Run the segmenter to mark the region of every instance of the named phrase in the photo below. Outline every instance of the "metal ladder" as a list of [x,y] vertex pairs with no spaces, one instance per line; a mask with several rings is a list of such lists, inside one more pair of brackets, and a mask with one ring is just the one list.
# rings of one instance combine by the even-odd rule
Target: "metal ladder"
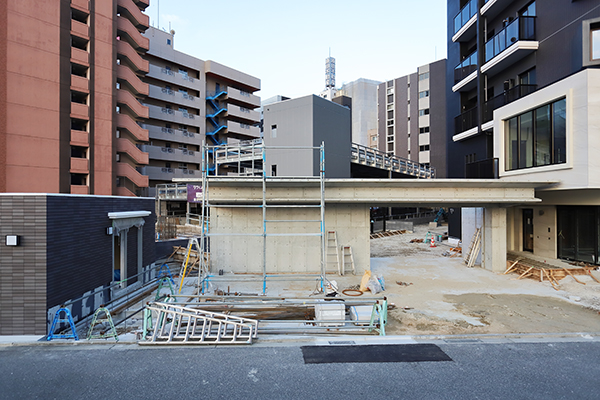
[[[186,271],[188,276],[197,263],[199,270],[199,275],[202,275],[201,269],[203,268],[203,263],[201,259],[204,255],[200,245],[197,238],[189,238],[187,249],[186,247],[186,255],[182,263],[179,275],[180,277],[180,283],[178,292],[180,295],[182,288],[184,279],[186,276]],[[194,246],[196,247],[196,252],[197,256],[195,261],[189,266],[189,272],[187,272],[191,253]]]
[[354,274],[355,276],[356,272],[355,267],[352,250],[351,246],[341,246],[342,256],[342,265],[340,273],[340,275],[344,275],[349,268],[351,268],[353,276]]
[[[113,337],[118,343],[118,335],[109,310],[102,305],[95,312],[93,316],[87,336],[87,340],[96,339],[107,339]],[[105,331],[101,331],[97,334],[93,334],[93,331],[96,325],[102,324],[103,323],[108,323],[110,327],[107,335]],[[104,318],[99,318],[100,313],[104,312]]]
[[257,338],[258,320],[244,318],[166,303],[151,303],[147,306],[152,312],[157,314],[154,330],[147,344],[213,344],[217,343],[238,344],[251,344],[253,339]]
[[[342,268],[340,264],[339,250],[336,231],[327,231],[326,262],[327,267],[327,271],[331,272],[331,269],[337,269],[338,274],[343,275]],[[329,267],[333,266],[333,268]]]

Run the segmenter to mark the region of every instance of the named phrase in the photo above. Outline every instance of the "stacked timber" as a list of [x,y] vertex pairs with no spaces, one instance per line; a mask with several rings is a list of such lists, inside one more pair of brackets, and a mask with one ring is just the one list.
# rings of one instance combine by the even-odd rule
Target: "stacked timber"
[[407,230],[396,230],[392,231],[387,231],[374,233],[370,235],[370,239],[380,238],[393,236],[403,234],[407,232]]
[[514,258],[509,255],[507,262],[507,269],[503,274],[514,273],[520,274],[518,279],[527,278],[541,281],[548,280],[557,291],[558,289],[558,282],[568,276],[570,276],[577,282],[585,285],[583,281],[578,280],[576,276],[587,275],[600,284],[600,281],[590,272],[597,268],[594,266],[587,265],[565,268],[549,265],[541,262],[529,259]]

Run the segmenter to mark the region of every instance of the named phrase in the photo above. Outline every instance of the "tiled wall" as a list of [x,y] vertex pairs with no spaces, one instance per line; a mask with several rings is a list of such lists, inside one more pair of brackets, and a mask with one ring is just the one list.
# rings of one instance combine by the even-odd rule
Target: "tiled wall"
[[[0,335],[46,335],[46,195],[24,195],[22,196],[0,196]],[[19,235],[21,240],[20,245],[15,247],[6,246],[5,235]]]

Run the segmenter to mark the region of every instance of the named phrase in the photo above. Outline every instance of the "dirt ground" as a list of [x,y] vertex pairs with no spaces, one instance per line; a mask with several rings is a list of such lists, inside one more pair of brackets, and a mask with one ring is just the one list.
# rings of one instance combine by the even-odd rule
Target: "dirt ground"
[[[442,253],[449,250],[449,246],[443,244],[433,248],[424,243],[408,243],[412,238],[424,238],[428,230],[428,226],[417,226],[414,233],[371,240],[371,271],[385,279],[387,298],[398,307],[389,312],[388,334],[417,335],[536,333],[600,332],[600,284],[587,276],[577,277],[587,285],[578,284],[571,276],[561,280],[558,292],[547,282],[541,282],[528,279],[519,279],[517,274],[497,274],[477,267],[468,269],[460,257],[454,258],[444,257]],[[443,232],[446,228],[438,227],[435,232]]]

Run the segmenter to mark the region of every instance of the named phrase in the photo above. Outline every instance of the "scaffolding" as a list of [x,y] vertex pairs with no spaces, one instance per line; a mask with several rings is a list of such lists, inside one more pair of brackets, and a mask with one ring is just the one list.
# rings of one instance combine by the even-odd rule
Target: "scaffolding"
[[[262,273],[258,276],[230,277],[211,273],[211,267],[205,259],[201,260],[202,264],[198,278],[198,286],[203,294],[207,291],[210,282],[225,281],[262,281],[262,294],[266,296],[267,279],[317,280],[321,292],[325,293],[327,284],[326,273],[325,199],[325,169],[324,142],[319,146],[314,147],[306,146],[265,146],[263,142],[253,142],[249,144],[242,143],[237,147],[229,145],[225,148],[221,146],[209,146],[203,143],[202,162],[202,209],[201,252],[205,252],[211,237],[222,235],[237,236],[255,236],[262,237]],[[320,274],[284,274],[270,273],[267,269],[267,239],[274,236],[308,236],[320,238]],[[217,172],[219,164],[229,162],[238,163],[239,172],[251,181],[260,180],[262,183],[262,200],[260,204],[213,204],[210,200],[210,182],[209,173],[213,171]],[[319,177],[295,177],[267,176],[266,167],[266,153],[270,150],[305,150],[319,153]],[[262,233],[213,233],[208,222],[209,210],[216,208],[260,208],[262,212]],[[269,184],[282,178],[287,179],[299,178],[306,179],[314,178],[320,180],[320,198],[312,204],[278,204],[269,202],[267,198],[267,191]],[[267,210],[277,208],[318,208],[320,212],[320,218],[311,220],[273,219],[267,219]],[[278,223],[319,223],[319,231],[298,233],[291,232],[283,233],[268,233],[268,226]],[[250,163],[251,174],[243,174],[242,165],[243,161]],[[259,174],[254,173],[259,166]],[[228,176],[219,176],[220,179]]]

